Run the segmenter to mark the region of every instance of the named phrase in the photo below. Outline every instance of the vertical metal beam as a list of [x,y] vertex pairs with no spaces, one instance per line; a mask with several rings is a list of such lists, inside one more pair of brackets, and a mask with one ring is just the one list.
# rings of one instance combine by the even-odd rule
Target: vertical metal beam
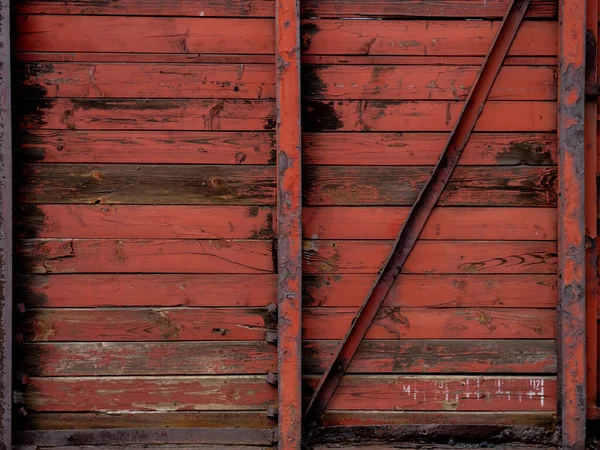
[[12,385],[12,245],[12,146],[11,87],[10,79],[11,69],[10,9],[10,0],[1,0],[0,7],[0,300],[1,308],[0,331],[0,369],[2,373],[0,377],[1,388],[0,413],[2,424],[0,444],[1,449],[11,449]]
[[358,348],[414,246],[422,230],[453,172],[483,109],[489,93],[530,4],[530,0],[512,0],[477,77],[437,164],[425,186],[419,194],[378,276],[359,309],[335,356],[326,370],[312,396],[306,411],[305,415],[308,425],[313,426],[319,421]]
[[559,0],[559,90],[558,94],[559,196],[558,204],[559,304],[558,332],[559,342],[559,369],[560,387],[559,406],[561,418],[562,447],[571,450],[584,449],[586,417],[585,354],[585,291],[584,172],[584,124],[586,0]]
[[279,409],[278,413],[279,449],[293,450],[300,449],[302,408],[301,385],[301,335],[302,307],[301,303],[302,271],[302,237],[301,156],[300,65],[299,0],[276,0],[276,64],[277,126],[277,178],[278,276],[278,383]]

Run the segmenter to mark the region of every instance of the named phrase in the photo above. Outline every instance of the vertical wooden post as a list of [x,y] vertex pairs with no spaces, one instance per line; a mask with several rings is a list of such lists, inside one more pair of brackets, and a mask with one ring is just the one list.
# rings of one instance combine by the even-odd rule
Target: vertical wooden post
[[559,95],[558,132],[559,154],[558,246],[559,260],[559,318],[558,322],[559,350],[559,371],[560,385],[559,408],[561,417],[562,447],[571,450],[584,449],[586,412],[585,361],[585,248],[584,217],[584,133],[586,0],[559,0]]
[[10,0],[1,0],[0,7],[0,136],[0,300],[1,308],[0,331],[0,369],[2,373],[0,378],[1,388],[0,413],[2,424],[0,448],[5,449],[11,449],[12,386],[12,248],[13,244],[12,235],[12,145],[11,90],[10,75],[11,71],[10,56],[11,41],[10,36]]
[[302,415],[301,378],[302,259],[301,139],[299,0],[276,0],[276,75],[277,91],[277,203],[278,251],[278,335],[279,449],[290,450],[301,448],[301,419]]

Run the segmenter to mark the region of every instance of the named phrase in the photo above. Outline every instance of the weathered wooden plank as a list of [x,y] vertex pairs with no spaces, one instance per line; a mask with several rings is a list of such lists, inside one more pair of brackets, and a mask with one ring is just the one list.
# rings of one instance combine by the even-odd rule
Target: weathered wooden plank
[[[303,133],[303,147],[306,164],[325,165],[366,165],[370,166],[381,165],[435,165],[448,139],[447,133],[342,133]],[[545,165],[556,164],[557,147],[555,134],[534,133],[475,133],[471,137],[459,161],[459,165]],[[55,150],[54,145],[48,151]]]
[[[450,308],[457,307],[555,308],[557,303],[557,280],[555,275],[421,275],[401,274],[386,298],[385,306]],[[359,307],[374,280],[374,275],[366,274],[321,274],[306,276],[304,280],[304,305],[326,307]],[[47,283],[52,284],[56,277],[50,277]]]
[[72,378],[32,377],[24,395],[26,404],[33,411],[73,412],[106,411],[110,410],[157,411],[201,410],[264,410],[276,401],[276,389],[264,382],[264,376],[237,376],[217,377],[213,376],[195,377],[170,377],[166,378],[156,377],[140,377]]
[[[385,65],[367,66],[337,65],[335,66],[304,66],[302,71],[303,93],[304,98],[321,99],[440,100],[464,100],[470,91],[480,68],[476,66],[403,66]],[[540,67],[513,66],[502,68],[489,95],[488,100],[556,100],[557,86],[555,67]],[[86,83],[89,90],[89,79]]]
[[[220,2],[204,2],[201,6],[190,0],[181,0],[171,6],[159,1],[122,0],[112,3],[91,3],[83,1],[64,2],[56,0],[47,1],[35,0],[20,0],[15,7],[18,14],[70,14],[93,15],[119,15],[217,17],[274,17],[275,2],[271,0],[238,0],[224,4]],[[304,17],[316,16],[325,17],[378,16],[437,17],[501,18],[505,14],[506,4],[499,0],[476,1],[452,0],[441,5],[433,0],[423,1],[396,2],[388,0],[382,0],[376,3],[370,2],[368,7],[362,3],[351,0],[335,0],[319,1],[311,0],[301,5]],[[527,17],[544,18],[555,18],[557,13],[557,2],[549,0],[533,0]]]
[[[19,134],[19,150],[16,155],[20,161],[31,162],[91,163],[198,164],[240,164],[261,165],[274,163],[274,134],[266,132],[234,132],[136,131],[125,132],[119,131],[22,130]],[[523,152],[528,152],[524,147]]]
[[[413,274],[526,274],[555,274],[557,266],[556,242],[540,241],[426,241],[422,240],[417,242],[414,248],[403,267],[402,273]],[[304,244],[304,269],[306,273],[378,273],[391,248],[393,241],[350,241],[306,240]]]
[[[373,340],[380,339],[553,339],[555,334],[556,311],[551,309],[489,308],[442,308],[433,310],[420,308],[406,308],[391,306],[382,306],[365,338]],[[343,338],[356,314],[357,308],[306,308],[303,313],[304,329],[304,339],[313,340],[339,340]]]
[[20,191],[20,200],[25,203],[88,203],[93,204],[110,203],[117,204],[121,203],[154,205],[167,204],[196,204],[271,205],[275,203],[276,174],[274,166],[206,166],[184,165],[133,165],[41,164],[28,164],[20,166],[22,173]]
[[[30,376],[98,376],[264,374],[268,371],[276,371],[276,350],[273,345],[258,341],[254,342],[173,342],[139,343],[46,343],[24,344],[19,362],[19,368]],[[390,340],[386,341],[363,341],[348,370],[350,373],[555,373],[556,368],[554,340],[484,341],[456,340],[429,340],[407,341]],[[305,341],[303,348],[303,374],[322,373],[339,343],[331,341]]]
[[273,237],[273,220],[272,211],[270,207],[218,206],[125,205],[121,206],[97,205],[30,205],[22,204],[16,220],[17,235],[21,237],[62,238],[166,239],[172,238],[217,239],[268,239]]
[[[367,55],[464,56],[485,56],[500,25],[500,21],[491,22],[483,21],[423,20],[389,20],[381,21],[359,20],[305,20],[302,27],[303,53],[318,55]],[[522,24],[510,49],[509,56],[553,56],[557,54],[557,23],[553,21],[527,21]],[[17,47],[20,50],[32,50],[36,47],[30,46]]]
[[20,300],[27,308],[46,307],[72,307],[85,308],[142,306],[159,307],[175,307],[179,306],[202,307],[265,307],[276,300],[276,276],[272,274],[265,275],[227,274],[214,275],[166,274],[88,274],[82,275],[71,274],[67,275],[20,275],[17,279],[17,290]]
[[264,341],[267,329],[274,330],[277,325],[265,308],[174,308],[170,309],[128,308],[106,308],[104,309],[47,309],[31,310],[26,313],[23,323],[24,337],[27,341],[35,342],[58,341],[89,342],[106,341],[146,341],[181,340],[185,341],[206,340],[245,340]]
[[25,129],[94,130],[194,130],[222,130],[226,131],[271,130],[275,128],[274,103],[268,100],[178,99],[127,99],[123,100],[87,99],[60,99],[29,99],[22,102],[21,127]]
[[[112,343],[57,343],[23,344],[19,368],[30,376],[118,376],[151,375],[213,375],[236,374],[265,374],[269,371],[277,372],[277,362],[276,347],[263,341],[252,342],[224,342]],[[535,344],[532,348],[538,348]]]
[[[52,63],[27,63],[16,68],[20,82],[20,89],[23,96],[32,97],[136,98],[224,98],[247,99],[266,99],[275,97],[275,74],[270,65],[262,64],[208,64],[196,65],[166,64]],[[541,68],[522,71],[525,76],[541,72],[534,80],[546,84]]]
[[[316,206],[363,206],[412,205],[429,176],[430,167],[396,167],[308,166],[305,171],[304,184],[304,199],[307,205]],[[555,167],[532,167],[520,166],[507,168],[503,167],[458,167],[454,172],[440,198],[439,206],[555,206],[557,201],[556,193],[557,171]]]
[[215,240],[173,239],[169,240],[117,239],[104,240],[100,239],[29,239],[17,241],[17,251],[20,257],[20,270],[24,273],[154,273],[273,273],[272,243],[267,241],[255,240]]
[[[326,101],[303,101],[303,123],[305,131],[394,131],[398,132],[433,131],[451,131],[463,107],[463,102],[448,101],[418,101],[364,100]],[[475,127],[475,131],[482,132],[549,132],[556,130],[556,106],[554,102],[532,101],[488,101]]]
[[[557,233],[557,214],[555,208],[498,208],[488,207],[468,208],[439,207],[434,210],[420,236],[421,239],[444,240],[555,240]],[[303,214],[304,236],[311,239],[395,239],[409,212],[409,207],[305,207]]]
[[[388,340],[384,341],[363,341],[345,373],[459,373],[556,373],[555,343],[553,340],[486,340],[482,341],[460,340]],[[303,348],[304,362],[303,374],[322,373],[335,355],[339,343],[330,341],[306,341]]]
[[86,52],[130,52],[187,53],[219,53],[270,54],[274,53],[274,23],[273,19],[223,18],[130,17],[104,16],[29,15],[31,16],[17,16],[15,22],[15,51]]
[[516,411],[541,410],[550,411],[556,409],[556,378],[544,377],[437,377],[366,376],[354,376],[344,377],[330,403],[330,410],[363,410],[367,409],[388,410],[420,410],[487,411],[509,410]]
[[[539,411],[523,412],[500,411],[471,413],[454,411],[434,412],[404,411],[329,411],[324,415],[323,426],[336,426],[411,425],[447,424],[452,425],[489,425],[535,427],[543,427],[552,432],[556,426],[556,413]],[[515,444],[511,443],[510,447],[516,449]]]
[[[370,1],[367,3],[354,0],[306,0],[302,5],[304,17],[395,17],[419,17],[470,18],[502,18],[506,12],[507,3],[498,0],[484,1],[447,0],[442,3],[430,0],[425,1],[413,0],[399,2],[391,0]],[[554,18],[557,14],[557,2],[552,0],[534,0],[528,10],[527,17],[546,18]]]

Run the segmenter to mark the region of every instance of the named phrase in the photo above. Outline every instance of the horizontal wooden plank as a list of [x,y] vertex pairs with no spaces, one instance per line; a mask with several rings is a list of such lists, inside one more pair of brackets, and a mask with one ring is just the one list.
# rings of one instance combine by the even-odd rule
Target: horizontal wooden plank
[[[374,340],[381,339],[553,339],[555,335],[555,325],[556,311],[551,309],[487,308],[442,308],[438,309],[406,308],[391,306],[383,306],[379,311],[365,338]],[[345,335],[356,315],[357,308],[308,308],[303,311],[303,339],[314,340],[341,340]]]
[[[275,4],[273,0],[237,0],[226,4],[215,2],[204,3],[200,6],[192,0],[181,0],[171,6],[159,1],[121,0],[111,4],[76,1],[65,3],[58,0],[47,1],[35,0],[20,0],[15,7],[18,14],[56,14],[111,15],[173,16],[238,17],[274,17]],[[314,16],[329,17],[376,16],[439,17],[502,18],[506,11],[506,5],[499,0],[475,1],[454,0],[445,2],[443,6],[433,0],[423,1],[395,2],[388,0],[382,0],[370,3],[368,8],[362,3],[351,0],[335,0],[319,1],[311,0],[302,4],[302,14],[307,17]],[[557,13],[557,2],[549,0],[534,0],[528,12],[528,17],[545,18],[555,17]]]
[[276,330],[276,324],[265,308],[172,308],[168,309],[130,308],[107,308],[103,309],[33,309],[25,313],[22,327],[25,339],[32,342],[61,341],[84,342],[111,341],[147,341],[180,340],[185,341],[244,340],[264,341],[266,330]]
[[274,424],[273,420],[268,418],[265,414],[258,414],[254,411],[179,411],[175,412],[169,411],[150,411],[146,412],[136,411],[129,412],[125,411],[112,411],[110,412],[94,412],[64,413],[56,412],[42,413],[32,412],[28,414],[27,419],[22,425],[25,430],[63,430],[76,429],[135,428],[139,429],[154,428],[197,428],[202,427],[227,428],[231,427],[240,428],[272,428]]
[[[323,419],[323,426],[329,427],[342,426],[413,425],[443,424],[454,425],[489,425],[535,427],[547,428],[551,433],[556,427],[556,413],[539,411],[523,412],[498,411],[490,412],[479,412],[475,413],[451,411],[436,412],[398,411],[338,411],[327,411]],[[512,443],[510,447],[514,449],[516,444]]]
[[[374,341],[368,340],[362,342],[346,373],[486,373],[554,373],[556,369],[556,346],[553,340],[504,340],[500,341],[488,340],[479,341],[461,340],[396,340]],[[303,351],[303,373],[323,373],[335,355],[340,343],[329,341],[305,341]]]
[[127,99],[123,100],[87,99],[29,99],[21,103],[21,128],[28,129],[88,130],[197,130],[254,131],[271,130],[275,129],[274,105],[272,101],[251,100],[151,99]]
[[[462,102],[450,101],[388,101],[382,100],[310,101],[306,100],[303,104],[302,116],[303,126],[306,131],[378,131],[412,132],[419,131],[451,131],[464,106]],[[475,131],[484,132],[550,132],[556,129],[557,111],[556,104],[552,102],[534,101],[487,101],[475,127]]]
[[98,204],[102,203],[152,205],[210,204],[271,205],[275,203],[276,174],[274,166],[208,166],[186,165],[136,165],[38,164],[21,165],[20,201],[26,203],[79,203]]
[[[260,64],[208,64],[196,65],[166,64],[64,63],[26,63],[15,68],[20,79],[20,92],[27,97],[139,98],[209,98],[266,99],[275,97],[275,74],[270,65]],[[547,82],[542,68],[522,71],[522,75],[543,84],[538,90],[542,90]],[[508,71],[514,71],[519,69],[512,68]]]
[[[275,330],[276,324],[264,308],[163,308],[159,309],[137,308],[105,309],[33,309],[25,313],[22,326],[25,340],[31,342],[78,342],[119,341],[135,342],[164,341],[195,341],[236,340],[263,341],[267,330]],[[556,310],[548,309],[502,308],[448,308],[430,309],[383,306],[367,335],[368,339],[554,339]],[[304,310],[303,331],[304,338],[310,340],[341,340],[355,316],[357,308],[309,308]]]
[[[304,133],[302,137],[303,143],[303,156],[305,164],[326,165],[366,165],[370,166],[381,165],[435,165],[440,157],[448,138],[448,133],[363,133],[359,132],[345,133],[326,132],[324,133]],[[557,147],[555,133],[475,133],[470,138],[459,161],[459,165],[543,165],[556,164]],[[47,151],[52,151],[56,154],[55,144]]]
[[[125,377],[79,378],[42,378],[32,377],[24,399],[32,411],[66,411],[131,410],[210,410],[263,409],[276,398],[276,389],[264,382],[264,377],[171,377],[167,379],[156,377],[139,378]],[[331,409],[357,410],[366,409],[391,410],[437,410],[482,411],[508,410],[517,411],[544,410],[550,411],[556,408],[556,380],[549,377],[476,377],[442,376],[436,377],[402,376],[354,376],[344,377],[331,402]],[[308,382],[313,385],[319,380],[315,378]]]
[[[45,130],[21,130],[18,136],[19,151],[16,155],[19,161],[32,162],[90,163],[199,164],[247,164],[256,165],[275,164],[275,138],[273,133],[265,132],[227,132],[143,131],[97,131]],[[527,151],[524,147],[522,152],[525,159]],[[538,145],[545,145],[542,141]]]
[[[500,21],[406,20],[304,20],[302,24],[303,54],[319,55],[383,55],[448,56],[483,56],[487,54],[500,25]],[[520,27],[508,55],[515,56],[553,56],[557,54],[557,23],[553,21],[525,21]],[[21,46],[17,50],[50,50],[44,47],[40,48],[31,45]]]
[[269,239],[273,237],[273,218],[272,209],[268,207],[218,206],[125,205],[121,206],[97,205],[30,205],[22,204],[16,220],[16,232],[19,237],[62,238],[114,238],[161,239],[178,238],[213,239]]
[[[397,100],[464,100],[471,89],[479,71],[478,66],[395,66],[391,65],[363,66],[338,65],[334,66],[303,66],[302,77],[303,97],[314,99],[364,99]],[[555,100],[557,92],[556,67],[543,67],[509,66],[501,69],[488,97],[491,100]],[[89,80],[85,81],[89,90]]]
[[[91,376],[259,374],[277,370],[276,346],[260,342],[184,342],[138,343],[47,343],[24,344],[20,353],[19,368],[30,376]],[[550,373],[556,372],[555,344],[553,340],[497,341],[440,340],[396,341],[363,341],[348,370],[349,373]],[[339,343],[331,341],[306,341],[303,350],[303,374],[322,373],[333,356]]]
[[[304,169],[303,189],[304,201],[309,206],[365,206],[412,205],[430,176],[431,167],[381,167],[374,166],[364,167],[342,166],[309,166]],[[557,201],[556,187],[557,179],[556,167],[520,167],[458,167],[453,173],[438,203],[441,206],[555,206]]]
[[[413,274],[520,274],[555,274],[557,265],[556,242],[542,241],[431,241],[419,240],[414,247],[402,269],[402,273]],[[303,245],[304,273],[378,273],[392,248],[393,241],[350,241],[306,240]]]
[[[442,3],[431,0],[422,1],[412,0],[399,2],[391,0],[370,1],[367,3],[354,0],[307,0],[301,4],[303,16],[308,17],[316,16],[322,17],[411,17],[478,18],[502,18],[506,12],[508,6],[501,0],[484,1],[446,0]],[[552,0],[532,0],[526,17],[551,18],[557,16],[557,2]]]
[[28,410],[44,412],[53,411],[59,412],[123,410],[145,411],[214,410],[266,410],[267,406],[276,402],[277,390],[264,381],[264,376],[190,377],[171,377],[166,378],[156,377],[142,377],[71,378],[32,377],[24,396]]
[[71,307],[84,308],[141,306],[162,307],[188,306],[193,307],[265,307],[270,303],[276,302],[277,277],[273,274],[262,275],[254,274],[221,274],[217,275],[163,274],[90,274],[80,275],[76,274],[58,275],[51,276],[41,275],[20,275],[16,278],[19,301],[24,303],[27,308],[46,307]]
[[[17,14],[63,14],[86,15],[131,15],[152,16],[233,17],[273,17],[275,13],[275,0],[236,0],[225,3],[217,2],[204,2],[200,4],[192,0],[179,0],[170,6],[159,0],[146,1],[134,0],[120,0],[112,3],[90,2],[83,0],[70,1],[66,3],[55,0],[19,0],[15,6]],[[543,0],[536,0],[541,13],[547,14],[550,6],[544,5]]]
[[236,374],[265,374],[269,371],[277,372],[277,350],[275,346],[262,341],[252,342],[204,342],[130,343],[119,342],[115,343],[44,343],[23,345],[18,367],[30,376],[113,376],[146,375],[213,375]]
[[[449,308],[457,307],[556,308],[557,302],[557,279],[554,275],[422,275],[401,274],[390,290],[384,303],[385,306]],[[376,279],[374,274],[314,274],[304,276],[304,306],[337,307],[359,307]],[[53,286],[56,277],[49,277],[48,286]],[[57,291],[52,298],[61,296]]]
[[20,271],[24,273],[154,273],[270,273],[274,271],[271,242],[258,240],[212,240],[176,239],[164,240],[122,239],[90,239],[86,240],[72,239],[29,239],[17,241],[17,253],[20,259]]
[[31,15],[15,17],[15,51],[81,52],[196,53],[270,54],[274,53],[274,21],[269,19],[216,18],[196,17],[192,18],[95,16],[81,15],[76,16],[60,15]]
[[[557,211],[553,208],[497,208],[487,207],[469,208],[437,207],[432,213],[420,235],[420,239],[438,240],[555,240],[557,236]],[[304,207],[303,212],[303,222],[304,236],[311,239],[395,239],[410,211],[410,207]]]

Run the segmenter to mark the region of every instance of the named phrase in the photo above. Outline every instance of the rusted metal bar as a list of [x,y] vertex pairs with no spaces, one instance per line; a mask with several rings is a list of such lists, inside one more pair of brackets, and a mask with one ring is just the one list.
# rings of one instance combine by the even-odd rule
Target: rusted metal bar
[[585,220],[584,137],[586,0],[560,0],[559,5],[559,34],[558,127],[558,177],[559,181],[558,206],[558,261],[559,289],[558,336],[559,344],[558,361],[560,385],[558,403],[561,418],[562,448],[583,449],[585,445],[586,407],[585,298]]
[[0,413],[2,424],[0,444],[0,448],[11,449],[12,385],[12,249],[13,244],[12,235],[12,143],[11,90],[10,75],[11,71],[10,6],[10,0],[1,0],[0,7],[0,153],[0,300],[1,307],[0,332],[0,370],[3,374],[0,378],[1,387],[0,408]]
[[305,415],[307,424],[314,425],[319,421],[359,346],[384,300],[401,270],[452,173],[483,109],[486,99],[497,76],[512,42],[530,4],[530,0],[513,0],[510,5],[476,80],[437,164],[428,181],[416,200],[394,244],[393,249],[358,312],[340,346],[335,357],[325,372],[312,396]]
[[277,119],[277,208],[278,239],[277,243],[278,275],[278,398],[279,406],[277,411],[279,439],[279,448],[289,450],[300,449],[301,442],[302,403],[301,388],[301,354],[302,314],[301,296],[302,276],[302,255],[301,138],[300,69],[300,28],[299,19],[300,11],[299,0],[276,0],[276,97]]
[[277,441],[276,429],[263,428],[153,428],[141,429],[103,429],[69,430],[29,431],[15,433],[15,445],[40,445],[46,447],[83,445],[109,445],[117,443],[121,445],[144,444],[211,444],[234,445],[272,445]]

